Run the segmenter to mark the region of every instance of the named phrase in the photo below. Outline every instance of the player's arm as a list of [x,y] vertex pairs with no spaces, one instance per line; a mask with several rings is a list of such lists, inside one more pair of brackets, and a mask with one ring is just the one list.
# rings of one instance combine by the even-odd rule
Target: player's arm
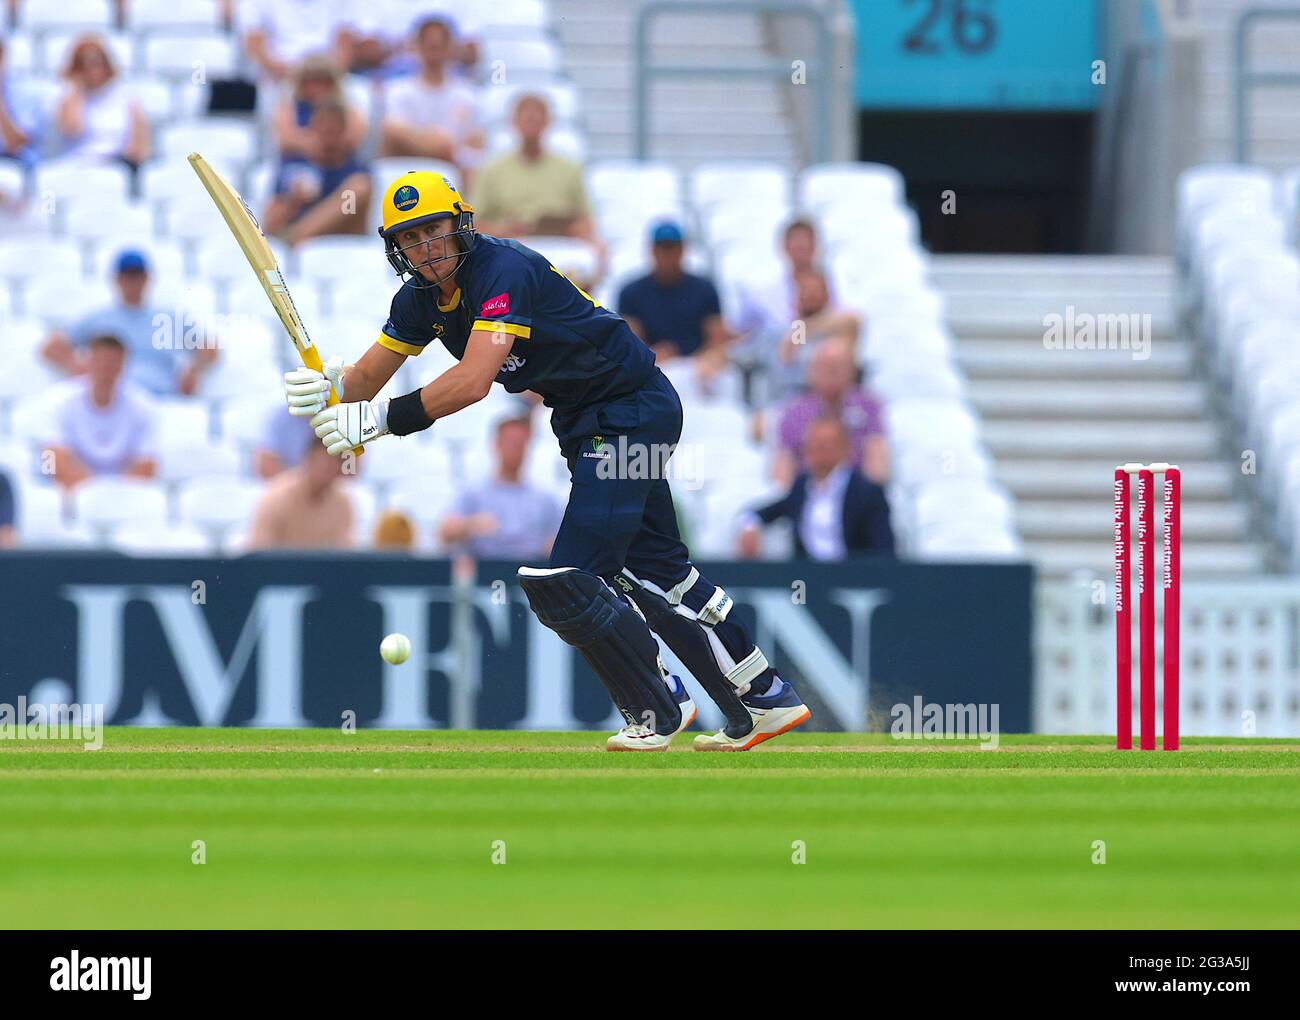
[[430,423],[485,398],[511,350],[514,338],[510,334],[480,330],[473,330],[467,343],[464,355],[459,362],[418,391],[420,404]]
[[438,418],[446,416],[484,398],[514,344],[510,334],[475,329],[471,334],[461,360],[423,388],[397,398],[378,400],[346,401],[319,411],[311,420],[313,428],[327,450],[336,456],[390,433],[399,436],[409,435],[426,429]]
[[340,393],[340,399],[355,400],[370,400],[387,384],[406,359],[405,355],[375,343],[362,356],[354,365],[347,367],[343,373],[344,391]]

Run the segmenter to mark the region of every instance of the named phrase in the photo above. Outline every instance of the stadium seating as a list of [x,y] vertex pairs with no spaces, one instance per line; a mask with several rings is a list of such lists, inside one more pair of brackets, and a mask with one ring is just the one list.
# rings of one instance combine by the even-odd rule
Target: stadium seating
[[[116,253],[128,243],[145,248],[154,265],[156,298],[201,316],[218,338],[220,358],[198,396],[164,405],[159,479],[151,483],[122,483],[123,503],[114,510],[111,479],[77,492],[68,524],[50,525],[50,540],[108,543],[131,552],[148,547],[147,531],[123,526],[116,515],[170,513],[178,533],[167,540],[174,551],[241,548],[260,483],[251,478],[252,456],[278,403],[278,374],[298,362],[242,256],[183,157],[199,150],[262,212],[278,169],[264,116],[208,116],[206,83],[247,68],[238,36],[220,22],[219,5],[203,0],[132,0],[119,27],[101,0],[26,0],[6,60],[51,91],[68,44],[84,27],[103,29],[126,82],[154,123],[154,155],[133,180],[124,166],[55,160],[40,162],[28,180],[15,168],[0,166],[0,191],[54,198],[38,238],[0,239],[0,309],[6,341],[0,351],[0,428],[28,455],[49,437],[14,433],[14,405],[55,381],[36,353],[49,328],[113,298],[108,281]],[[799,168],[764,158],[703,159],[694,165],[588,158],[588,97],[565,73],[544,0],[494,0],[461,7],[478,26],[484,76],[481,109],[493,154],[515,145],[508,123],[515,99],[526,91],[546,95],[553,115],[549,146],[583,161],[602,250],[568,237],[525,238],[572,279],[595,282],[592,296],[612,308],[622,285],[647,269],[649,227],[660,218],[680,221],[689,236],[687,268],[713,274],[727,311],[735,311],[740,291],[782,285],[781,229],[796,214],[814,219],[836,299],[869,322],[858,357],[889,418],[898,529],[908,554],[959,554],[963,548],[1014,555],[1014,515],[997,485],[945,322],[945,303],[928,280],[929,264],[897,170],[877,164],[830,163]],[[1200,284],[1226,297],[1209,302],[1203,313],[1243,343],[1224,345],[1225,362],[1276,363],[1281,325],[1245,315],[1227,292],[1260,293],[1294,279],[1298,264],[1275,250],[1288,233],[1273,205],[1272,181],[1228,167],[1187,180],[1179,230]],[[703,554],[731,555],[737,512],[770,494],[771,435],[756,440],[750,425],[765,390],[732,368],[703,387],[688,363],[668,366],[685,404],[685,433],[671,470]],[[457,169],[438,160],[372,159],[375,190],[364,235],[313,240],[292,251],[273,241],[302,317],[323,353],[355,359],[372,343],[398,285],[373,234],[382,187],[405,170],[426,169],[457,179]],[[519,403],[499,391],[423,435],[371,451],[354,486],[362,527],[389,505],[417,514],[424,550],[458,480],[480,476],[491,464],[491,426],[504,414],[519,414]],[[528,470],[530,478],[563,497],[569,475],[544,424],[539,413]],[[988,508],[978,536],[958,532],[931,483],[937,478],[970,491],[970,505]],[[384,394],[409,391],[451,363],[436,346],[403,366]],[[1285,388],[1243,385],[1237,394],[1245,407],[1279,409],[1289,404]],[[344,88],[377,122],[379,90],[352,76]],[[1216,211],[1251,209],[1249,244]],[[50,275],[49,266],[66,266],[78,288]],[[38,483],[36,502],[48,506],[49,483]],[[496,85],[492,67],[508,68],[507,82]],[[790,547],[774,535],[767,552]]]

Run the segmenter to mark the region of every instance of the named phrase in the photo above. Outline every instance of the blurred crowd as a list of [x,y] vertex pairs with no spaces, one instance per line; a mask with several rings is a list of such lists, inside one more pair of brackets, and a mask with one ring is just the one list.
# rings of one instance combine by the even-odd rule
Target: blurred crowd
[[[555,91],[516,86],[508,96],[509,143],[493,142],[488,106],[497,101],[476,20],[485,5],[374,2],[358,6],[328,0],[227,1],[216,5],[216,27],[238,41],[242,71],[210,90],[208,115],[244,116],[257,125],[274,165],[257,209],[262,227],[291,251],[322,239],[371,234],[364,212],[388,182],[375,173],[379,160],[437,161],[448,166],[476,209],[477,229],[500,236],[544,239],[559,251],[586,253],[562,268],[625,317],[682,393],[688,416],[735,408],[736,435],[711,437],[762,451],[762,473],[731,489],[729,554],[745,557],[781,555],[827,560],[895,549],[887,498],[890,458],[880,401],[863,382],[861,350],[871,325],[840,302],[822,256],[817,221],[798,210],[764,226],[776,240],[781,274],[746,281],[723,296],[704,259],[695,257],[690,219],[659,215],[641,232],[641,265],[613,265],[589,191],[589,170],[577,153],[552,147]],[[527,464],[546,428],[544,408],[514,401],[483,423],[488,463],[452,478],[454,496],[433,521],[388,505],[360,515],[351,493],[368,470],[363,457],[356,473],[323,452],[304,422],[269,410],[242,474],[262,484],[238,543],[242,549],[328,548],[427,549],[530,560],[544,560],[563,513],[563,488],[537,484]],[[104,238],[110,300],[46,331],[36,348],[40,366],[58,379],[38,469],[69,499],[97,478],[159,479],[161,408],[211,399],[211,379],[240,336],[217,334],[204,344],[159,343],[158,324],[179,314],[155,284],[172,270],[164,250],[147,242],[121,245]],[[109,32],[71,32],[56,77],[30,75],[7,59],[17,32],[0,47],[0,166],[19,167],[29,180],[48,162],[73,160],[117,164],[135,177],[159,162],[147,109],[126,84]],[[21,488],[0,460],[0,546],[19,542]],[[12,176],[0,178],[0,204],[19,205]],[[113,25],[130,26],[133,0],[117,0]],[[387,300],[350,312],[382,324]],[[413,364],[410,382],[421,385],[435,366]],[[382,246],[374,240],[374,262],[382,265]]]

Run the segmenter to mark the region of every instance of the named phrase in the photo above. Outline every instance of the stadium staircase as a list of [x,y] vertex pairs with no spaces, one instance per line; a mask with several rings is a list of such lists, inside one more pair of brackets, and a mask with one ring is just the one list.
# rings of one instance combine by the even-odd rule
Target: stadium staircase
[[[959,365],[967,377],[969,398],[983,420],[985,441],[994,460],[998,479],[1015,496],[1019,531],[1025,552],[1045,576],[1065,576],[1080,570],[1104,576],[1111,568],[1111,492],[1114,466],[1128,461],[1173,461],[1184,467],[1183,566],[1185,577],[1226,576],[1260,572],[1269,558],[1242,482],[1239,444],[1233,443],[1192,342],[1174,333],[1173,261],[1162,257],[940,256],[932,259],[931,280],[945,295]],[[1064,315],[1068,304],[1078,313],[1150,313],[1151,321],[1150,357],[1137,361],[1130,350],[1053,350],[1044,343],[1045,315]]]
[[[661,81],[651,87],[650,156],[685,169],[703,161],[730,158],[771,160],[788,164],[799,149],[777,85],[751,78],[702,77]],[[566,71],[583,92],[590,159],[635,157],[636,55],[635,38],[637,18],[643,0],[608,0],[596,5],[587,0],[552,0],[553,28],[561,44]],[[650,42],[652,62],[730,67],[750,66],[764,49],[764,27],[760,15],[740,13],[723,17],[664,16],[657,21]]]
[[[1250,8],[1295,6],[1262,0],[1194,0],[1195,19],[1203,40],[1201,80],[1202,160],[1206,162],[1226,162],[1233,158],[1235,35],[1239,16]],[[1249,123],[1252,142],[1252,161],[1274,170],[1288,169],[1300,162],[1300,87],[1270,87],[1253,89],[1250,100],[1253,112]],[[1296,53],[1300,53],[1300,21],[1266,21],[1251,32],[1249,47],[1256,69],[1297,71]]]

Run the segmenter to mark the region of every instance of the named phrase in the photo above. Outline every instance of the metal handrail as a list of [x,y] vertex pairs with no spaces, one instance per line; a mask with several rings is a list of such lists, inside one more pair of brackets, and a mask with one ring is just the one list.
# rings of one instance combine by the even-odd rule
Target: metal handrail
[[1249,113],[1249,90],[1259,86],[1300,86],[1300,72],[1288,71],[1259,71],[1251,69],[1248,45],[1250,31],[1256,23],[1271,19],[1300,21],[1300,7],[1259,7],[1246,10],[1238,17],[1235,33],[1234,64],[1234,99],[1235,103],[1234,148],[1236,162],[1244,163],[1250,162]]
[[635,125],[635,146],[637,159],[647,159],[649,154],[649,112],[651,79],[657,77],[724,76],[769,78],[789,81],[790,69],[788,63],[775,59],[740,67],[717,64],[652,64],[649,59],[649,36],[652,23],[662,15],[701,15],[746,13],[792,15],[806,18],[811,21],[817,36],[816,50],[818,102],[814,149],[816,162],[829,159],[832,75],[831,60],[832,47],[831,32],[824,11],[799,0],[654,0],[639,11],[635,39],[636,94]]

